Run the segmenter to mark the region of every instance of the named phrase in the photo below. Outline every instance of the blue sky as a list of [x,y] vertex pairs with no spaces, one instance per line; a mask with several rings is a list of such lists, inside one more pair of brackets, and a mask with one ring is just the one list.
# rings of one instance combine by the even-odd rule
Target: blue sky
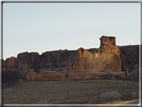
[[5,59],[13,56],[17,57],[17,53],[27,52],[37,52],[40,54],[46,51],[50,51],[62,49],[62,50],[66,49],[71,50],[76,50],[81,47],[86,49],[93,48],[99,48],[100,44],[99,38],[103,35],[112,36],[116,36],[116,44],[120,46],[125,45],[135,45],[140,44],[140,4],[136,3],[4,3],[3,6],[3,58]]

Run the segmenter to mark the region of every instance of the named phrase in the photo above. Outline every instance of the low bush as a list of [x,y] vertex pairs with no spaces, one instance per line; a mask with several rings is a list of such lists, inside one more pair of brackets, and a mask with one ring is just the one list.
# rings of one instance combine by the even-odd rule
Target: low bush
[[139,98],[139,92],[133,91],[131,94],[131,96],[135,99]]
[[120,93],[116,92],[112,92],[114,91],[110,92],[106,92],[100,95],[100,99],[102,103],[107,102],[120,100],[122,96]]
[[139,97],[139,92],[135,91],[131,91],[133,92],[124,93],[121,100],[125,100],[138,99]]

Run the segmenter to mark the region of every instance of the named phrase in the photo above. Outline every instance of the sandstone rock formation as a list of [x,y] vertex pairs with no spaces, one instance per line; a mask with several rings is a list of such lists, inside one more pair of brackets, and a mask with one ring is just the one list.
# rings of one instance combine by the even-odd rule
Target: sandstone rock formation
[[[65,79],[65,77],[69,78],[73,77],[80,78],[93,78],[97,76],[103,76],[107,77],[112,76],[121,76],[128,75],[127,69],[131,75],[132,78],[134,76],[132,75],[136,72],[135,78],[138,78],[139,58],[139,45],[120,46],[116,47],[115,37],[101,37],[100,40],[101,40],[99,49],[95,48],[89,49],[79,48],[81,49],[71,51],[65,50],[54,51],[48,52],[48,51],[41,54],[34,52],[28,53],[29,52],[24,52],[17,55],[17,59],[16,57],[7,58],[5,61],[1,59],[3,71],[2,73],[3,83],[19,81],[17,80],[22,79],[21,81],[23,81],[25,77],[26,78],[29,73],[29,69],[33,69],[36,74],[39,75],[48,74],[43,76],[45,77],[43,78],[48,78],[50,77],[46,75],[52,74],[56,74],[61,73],[60,75],[62,75],[61,77],[57,76],[56,77],[58,81],[59,79],[60,78]],[[97,74],[98,70],[102,74]],[[52,78],[51,76],[49,80],[53,80],[53,76]],[[49,74],[48,69],[52,69],[51,70]],[[119,73],[118,74],[113,71],[118,71]],[[136,71],[132,73],[131,74],[132,71]],[[128,66],[127,64],[128,61]],[[68,74],[65,73],[67,72]]]
[[[118,46],[119,49],[126,58],[128,63],[128,67],[129,77],[131,78],[138,79],[139,77],[139,67],[140,69],[139,64],[139,46],[141,45],[128,45],[126,46]],[[96,52],[96,49],[93,49],[92,47],[91,52],[89,49],[89,52],[93,53]],[[141,52],[142,54],[142,49]]]
[[47,81],[48,80],[63,80],[67,79],[66,74],[68,72],[60,72],[49,70],[44,70],[38,75],[38,79],[36,79],[42,81],[45,80]]
[[27,74],[26,79],[20,79],[19,82],[20,83],[33,81],[36,81],[37,75],[36,71],[35,73],[33,69],[29,69],[29,73]]
[[[134,70],[129,73],[130,77],[134,79],[139,79],[139,67],[135,68]],[[141,68],[142,70],[142,67]],[[142,78],[142,75],[141,76]]]
[[20,83],[34,81],[44,81],[59,80],[64,80],[68,77],[66,77],[66,72],[59,72],[53,71],[50,69],[47,70],[43,69],[41,73],[37,74],[36,71],[35,73],[33,69],[29,69],[29,72],[27,76],[26,75],[26,79],[20,79],[19,82]]
[[12,71],[25,72],[25,70],[29,70],[29,69],[33,68],[33,67],[37,61],[38,59],[39,54],[37,53],[32,53],[34,52],[31,53],[26,52],[18,54],[17,58],[15,57],[7,58],[3,63],[3,72],[8,71]]
[[36,79],[37,75],[37,73],[35,73],[33,69],[29,69],[29,72],[26,78],[27,83],[28,82],[37,80]]
[[18,82],[19,79],[24,78],[26,77],[29,71],[29,69],[33,67],[34,63],[35,61],[36,63],[37,58],[34,57],[36,56],[38,57],[39,56],[38,53],[33,53],[33,52],[31,53],[26,52],[18,54],[17,58],[15,57],[8,58],[4,61],[3,62],[3,70],[2,74],[3,84],[7,84],[10,85],[16,82]]
[[[123,53],[127,60],[128,64],[129,71],[130,77],[131,78],[133,78],[138,79],[139,77],[139,68],[142,66],[139,66],[139,45],[130,45],[126,46],[119,46],[120,51]],[[142,54],[142,49],[141,52]]]
[[[73,61],[69,66],[68,71],[68,78],[76,78],[75,75],[82,74],[81,76],[86,76],[86,71],[87,73],[92,72],[90,73],[97,72],[115,72],[124,71],[127,77],[128,76],[129,76],[128,72],[128,68],[127,61],[125,57],[120,51],[118,47],[116,45],[115,41],[115,37],[109,37],[103,36],[99,39],[101,40],[101,45],[99,49],[94,53],[93,54],[86,50],[87,49],[79,48],[78,50]],[[79,78],[78,76],[77,78]],[[72,76],[73,75],[75,76]]]
[[35,52],[30,53],[26,52],[18,54],[17,58],[18,60],[18,70],[23,71],[24,70],[28,70],[33,68],[37,61],[39,56],[39,54]]

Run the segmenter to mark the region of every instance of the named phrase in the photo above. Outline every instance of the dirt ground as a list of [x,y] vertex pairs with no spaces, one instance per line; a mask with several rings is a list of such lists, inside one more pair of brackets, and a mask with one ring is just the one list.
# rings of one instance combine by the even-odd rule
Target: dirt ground
[[133,92],[139,92],[139,84],[137,81],[119,80],[109,80],[103,79],[105,80],[85,80],[79,81],[81,80],[75,81],[70,81],[72,80],[64,81],[41,81],[25,83],[16,85],[2,90],[2,100],[3,104],[80,104],[87,104],[87,103],[91,104],[95,103],[96,104],[101,102],[99,102],[100,98],[100,95],[106,92],[112,92],[110,91],[117,92],[118,92],[123,95],[128,95],[132,93]]

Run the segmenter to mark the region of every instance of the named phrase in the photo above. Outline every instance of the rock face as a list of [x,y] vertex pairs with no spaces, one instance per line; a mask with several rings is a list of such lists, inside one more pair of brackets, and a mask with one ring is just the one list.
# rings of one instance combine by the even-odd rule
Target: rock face
[[[13,84],[14,84],[20,80],[21,82],[23,81],[27,81],[25,79],[29,73],[29,69],[33,69],[35,73],[37,73],[38,74],[43,72],[43,69],[51,69],[53,71],[59,71],[57,72],[52,72],[52,74],[59,74],[55,76],[55,80],[61,80],[61,77],[63,80],[66,76],[66,73],[57,73],[63,71],[67,72],[66,71],[69,64],[72,60],[75,55],[76,51],[60,50],[59,51],[55,51],[42,53],[42,55],[39,55],[39,53],[33,52],[29,53],[27,52],[21,53],[17,55],[17,58],[14,57],[8,58],[4,61],[5,60],[1,60],[2,64],[2,77],[4,86],[9,86]],[[53,80],[53,79],[55,75],[54,75],[51,77],[50,75],[49,80]],[[51,72],[49,72],[45,74],[49,74]],[[47,78],[49,76],[46,76],[46,80]],[[94,52],[94,49],[93,50]]]
[[66,76],[67,72],[61,72],[53,71],[49,69],[50,70],[42,70],[42,71],[38,76],[37,80],[43,81],[46,80],[46,81],[53,80],[64,80],[68,78]]
[[[25,80],[29,74],[29,69],[33,69],[36,74],[39,75],[43,75],[44,80],[59,80],[67,78],[71,78],[76,76],[76,78],[93,78],[97,76],[107,76],[105,77],[113,76],[122,76],[132,74],[129,76],[136,78],[138,78],[139,64],[139,45],[127,46],[118,46],[117,48],[116,44],[115,37],[107,37],[103,36],[99,39],[101,40],[99,49],[96,48],[88,49],[81,48],[77,50],[72,51],[64,50],[45,52],[40,55],[38,54],[40,53],[32,52],[30,53],[26,52],[18,54],[17,58],[15,57],[7,58],[5,61],[1,59],[3,71],[2,73],[3,83],[14,83],[15,81],[19,81],[19,79],[23,79],[21,81]],[[59,74],[54,79],[55,74]],[[119,75],[115,72],[115,71],[119,72]],[[48,69],[52,69],[49,72]],[[136,73],[135,77],[134,73]],[[128,61],[128,66],[127,64]],[[49,78],[51,79],[46,79]]]
[[21,79],[20,78],[19,83],[27,82],[36,81],[37,77],[38,76],[36,72],[35,73],[33,69],[29,69],[29,73],[27,74],[26,79]]
[[18,62],[16,57],[10,57],[12,58],[8,58],[4,61],[3,61],[2,65],[3,63],[3,71],[14,71],[18,70]]
[[36,53],[32,52],[33,53],[24,52],[26,53],[22,53],[18,54],[17,58],[18,60],[18,68],[20,71],[24,70],[28,70],[32,68],[33,68],[37,61],[39,56],[39,54],[35,52]]
[[17,58],[13,57],[9,58],[4,61],[3,62],[3,70],[2,74],[3,84],[7,84],[8,82],[8,85],[12,85],[13,83],[18,82],[19,79],[21,78],[25,78],[28,73],[30,68],[32,68],[38,59],[39,54],[37,53],[32,53],[34,52],[30,53],[26,52],[24,53],[22,53],[18,54]]
[[76,51],[60,50],[59,51],[55,51],[42,53],[43,54],[39,56],[39,59],[36,64],[34,68],[36,72],[40,72],[41,71],[40,69],[46,68],[51,69],[57,71],[67,71],[67,67],[72,60],[75,55]]
[[26,79],[27,82],[34,81],[36,80],[37,74],[38,73],[35,73],[33,69],[29,69],[29,72]]
[[3,65],[7,68],[17,68],[18,66],[17,58],[16,57],[12,57],[7,59],[6,58],[5,65]]
[[[116,45],[115,41],[115,37],[109,37],[103,36],[99,39],[101,40],[101,45],[97,52],[93,53],[93,54],[86,50],[87,49],[79,48],[78,50],[73,61],[69,66],[68,71],[68,76],[69,78],[73,78],[73,72],[74,74],[74,75],[79,73],[80,75],[82,72],[82,76],[84,76],[84,72],[86,74],[85,72],[113,72],[124,71],[127,77],[128,76],[129,76],[128,72],[128,68],[127,61],[125,57],[120,51],[118,47]],[[75,79],[75,76],[74,77]]]
[[19,83],[27,82],[36,81],[44,81],[59,80],[64,80],[68,77],[66,77],[66,72],[58,72],[50,70],[51,69],[45,70],[46,69],[42,70],[42,72],[38,74],[36,72],[35,73],[33,69],[29,69],[29,72],[27,76],[26,75],[26,79],[21,79],[20,78]]
[[[139,68],[139,45],[131,45],[133,46],[129,45],[127,46],[119,46],[120,51],[125,55],[128,63],[129,72],[130,76],[130,78],[133,78],[138,79],[139,77],[139,69],[141,66]],[[142,54],[142,49],[141,52]]]

